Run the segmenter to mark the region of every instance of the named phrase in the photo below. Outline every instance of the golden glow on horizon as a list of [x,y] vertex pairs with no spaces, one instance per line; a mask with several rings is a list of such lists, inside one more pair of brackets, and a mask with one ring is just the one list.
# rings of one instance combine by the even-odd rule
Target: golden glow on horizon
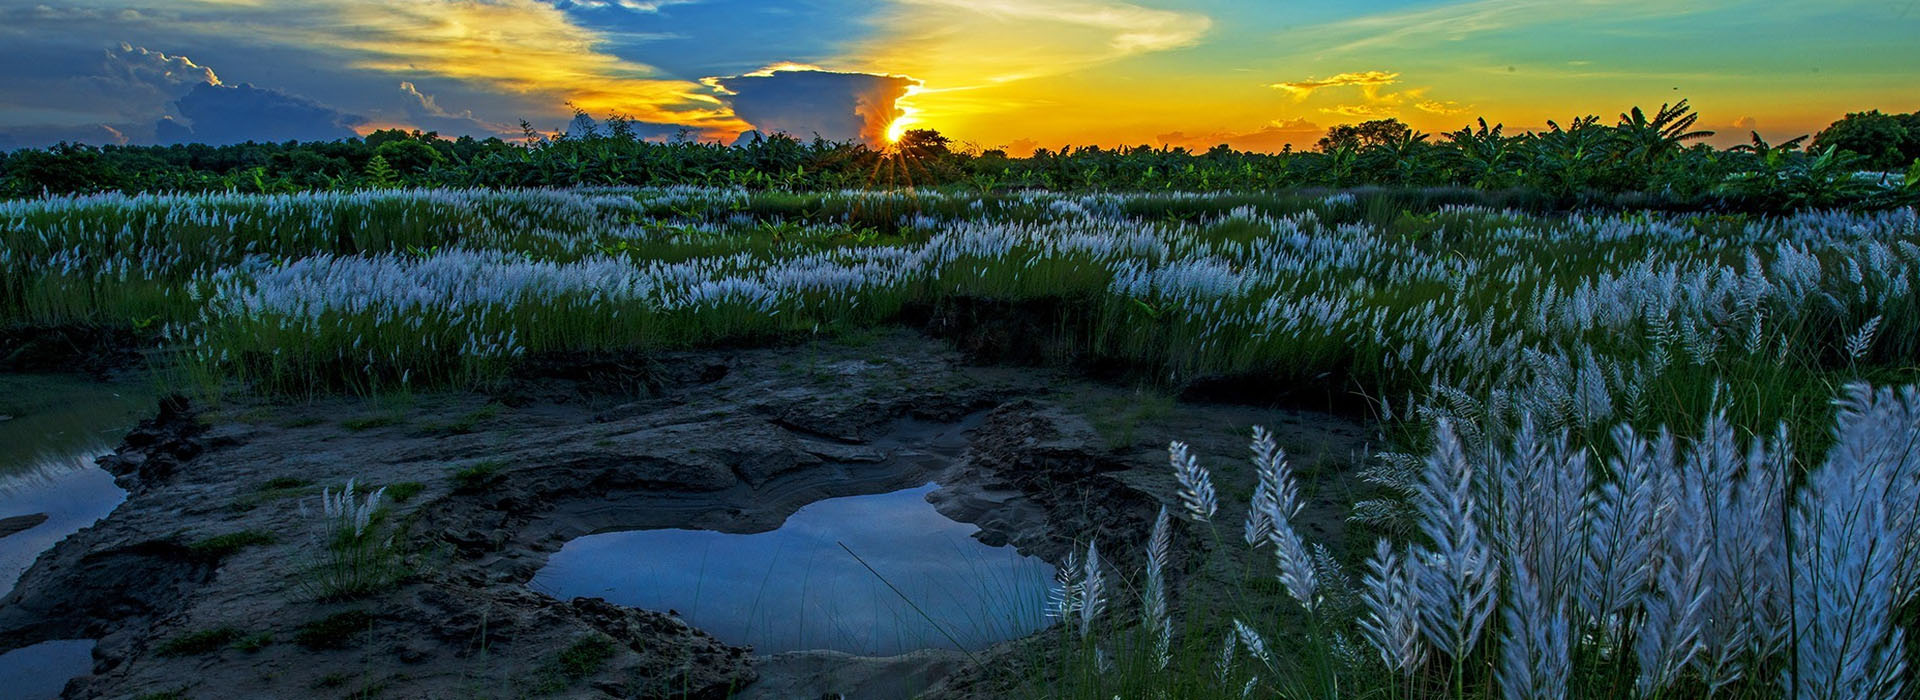
[[[746,75],[766,76],[782,71],[823,70],[906,76],[923,82],[889,104],[887,95],[862,102],[870,141],[897,142],[909,128],[935,128],[961,143],[1018,152],[1033,145],[1178,145],[1201,148],[1218,143],[1259,150],[1310,146],[1329,126],[1391,116],[1429,133],[1451,131],[1482,115],[1516,133],[1591,112],[1608,121],[1628,107],[1690,98],[1720,142],[1741,141],[1750,127],[1776,139],[1814,131],[1847,112],[1871,108],[1914,110],[1910,86],[1872,75],[1756,73],[1725,62],[1663,73],[1636,57],[1568,53],[1567,60],[1517,60],[1463,39],[1500,39],[1523,45],[1529,35],[1600,40],[1581,24],[1623,3],[1665,23],[1729,6],[1733,0],[1707,0],[1682,6],[1660,0],[1576,0],[1564,4],[1518,0],[1459,0],[1434,7],[1289,26],[1278,45],[1237,23],[1239,10],[1183,8],[1169,0],[886,0],[869,19],[872,36],[842,44],[842,54],[773,63]],[[533,109],[539,117],[570,103],[596,115],[621,114],[645,122],[686,125],[707,138],[725,139],[752,127],[732,112],[716,80],[667,75],[618,48],[619,38],[544,0],[415,0],[246,0],[217,17],[193,16],[170,21],[170,29],[220,37],[244,36],[264,46],[326,53],[348,66],[390,74],[399,80],[448,79],[497,96],[487,110],[496,119]],[[287,13],[322,16],[326,21],[287,23],[278,20]],[[406,117],[372,112],[383,127]],[[452,104],[451,113],[481,106]]]

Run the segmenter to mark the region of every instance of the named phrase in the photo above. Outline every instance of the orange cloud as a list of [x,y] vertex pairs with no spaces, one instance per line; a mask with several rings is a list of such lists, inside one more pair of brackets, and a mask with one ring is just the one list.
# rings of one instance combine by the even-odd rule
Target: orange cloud
[[1269,86],[1289,93],[1301,102],[1320,89],[1354,86],[1370,94],[1376,92],[1380,87],[1398,82],[1399,73],[1375,70],[1370,71],[1342,73],[1323,79],[1310,79],[1299,81],[1274,83]]
[[1449,116],[1463,114],[1471,110],[1471,106],[1464,106],[1454,101],[1422,100],[1415,103],[1415,107],[1420,110],[1432,114]]
[[[534,0],[418,0],[401,4],[376,0],[255,0],[227,7],[223,18],[180,18],[171,28],[186,32],[233,37],[268,46],[301,48],[343,57],[347,66],[384,72],[406,79],[431,77],[456,80],[493,91],[534,96],[555,105],[569,102],[592,113],[624,115],[642,121],[689,125],[710,135],[738,132],[747,127],[699,82],[665,78],[653,67],[625,59],[604,50],[606,39],[598,32],[578,24],[556,6]],[[632,10],[663,3],[617,3]],[[320,21],[286,21],[287,16],[320,17]]]
[[1189,135],[1180,131],[1156,135],[1156,141],[1164,145],[1182,147],[1197,151],[1208,149],[1219,144],[1226,144],[1238,150],[1269,152],[1278,152],[1291,145],[1297,147],[1315,142],[1325,134],[1326,129],[1305,119],[1274,120],[1253,131],[1241,132],[1214,132],[1202,135]]
[[1355,105],[1340,105],[1329,108],[1322,108],[1322,112],[1355,119],[1381,119],[1397,116],[1399,112],[1397,107],[1391,104],[1357,104]]

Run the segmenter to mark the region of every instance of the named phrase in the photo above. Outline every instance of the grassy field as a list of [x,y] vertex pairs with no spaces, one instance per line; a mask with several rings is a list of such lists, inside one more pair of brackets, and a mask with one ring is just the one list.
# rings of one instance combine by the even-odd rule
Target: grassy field
[[[1284,458],[1263,456],[1247,542],[1277,555],[1279,582],[1300,608],[1240,621],[1222,667],[1220,631],[1249,611],[1178,609],[1139,617],[1140,595],[1087,585],[1104,571],[1083,562],[1070,615],[1141,618],[1123,637],[1086,636],[1073,696],[1264,692],[1292,696],[1576,696],[1893,697],[1906,681],[1919,543],[1911,502],[1920,492],[1920,398],[1860,388],[1914,383],[1920,339],[1920,217],[1911,209],[1760,216],[1693,213],[1548,213],[1501,209],[1493,195],[1445,189],[1272,194],[820,193],[671,188],[635,190],[403,191],[274,195],[107,195],[0,202],[0,325],[131,327],[158,336],[180,359],[160,369],[173,383],[208,395],[241,386],[291,393],[490,386],[522,359],[574,352],[629,352],[817,337],[890,323],[1014,314],[1047,329],[1048,360],[1113,364],[1172,388],[1213,377],[1328,396],[1375,417],[1394,445],[1368,472],[1389,496],[1356,503],[1354,517],[1382,533],[1381,550],[1350,575],[1337,570],[1367,552],[1312,553],[1291,531]],[[1185,527],[1240,529],[1212,523],[1203,465],[1184,467]],[[1340,577],[1358,581],[1345,606],[1325,603]],[[1261,630],[1308,631],[1305,642],[1266,643]],[[1147,629],[1178,637],[1164,652]]]

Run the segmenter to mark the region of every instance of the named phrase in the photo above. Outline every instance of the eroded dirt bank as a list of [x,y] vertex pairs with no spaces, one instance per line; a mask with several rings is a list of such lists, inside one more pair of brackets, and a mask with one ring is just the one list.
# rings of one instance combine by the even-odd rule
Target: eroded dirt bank
[[[767,658],[719,642],[664,612],[634,610],[593,599],[555,600],[524,585],[568,539],[606,530],[671,527],[754,533],[776,527],[798,507],[823,498],[888,491],[939,481],[931,500],[944,515],[982,527],[979,538],[1057,562],[1076,543],[1096,536],[1121,569],[1132,569],[1155,508],[1172,498],[1164,448],[1169,438],[1184,439],[1220,470],[1227,518],[1252,489],[1243,467],[1249,425],[1273,427],[1309,483],[1308,538],[1338,542],[1349,460],[1363,449],[1363,429],[1347,421],[1299,411],[1191,403],[1077,380],[1052,371],[971,366],[944,343],[903,331],[807,347],[697,352],[654,358],[643,369],[604,362],[558,363],[495,394],[431,394],[404,399],[289,402],[236,398],[212,409],[170,400],[102,463],[131,495],[111,516],[46,552],[0,604],[0,652],[51,639],[99,638],[93,672],[68,684],[67,697],[127,697],[162,691],[181,697],[816,697],[828,692],[880,698],[925,686],[934,696],[992,696],[1006,680],[956,654],[932,652],[877,661],[810,651]],[[315,517],[319,491],[351,479],[395,493],[384,526],[397,534],[411,573],[396,587],[359,600],[318,602],[302,573],[322,550]]]

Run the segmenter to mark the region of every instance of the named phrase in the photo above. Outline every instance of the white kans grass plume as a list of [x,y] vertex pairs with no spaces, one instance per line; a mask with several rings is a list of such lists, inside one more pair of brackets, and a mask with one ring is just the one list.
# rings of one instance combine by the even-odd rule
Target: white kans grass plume
[[[1277,447],[1271,434],[1262,427],[1255,427],[1252,445],[1254,467],[1260,481],[1249,510],[1257,513],[1268,542],[1274,549],[1280,582],[1302,607],[1312,613],[1320,606],[1319,583],[1314,559],[1291,522],[1300,510],[1297,486],[1283,452]],[[1256,516],[1249,514],[1250,521]]]
[[1500,642],[1500,656],[1496,673],[1501,696],[1507,700],[1528,700],[1566,697],[1571,668],[1570,656],[1571,630],[1564,605],[1545,594],[1530,570],[1523,565],[1512,569],[1509,588],[1502,615],[1504,628]]
[[1046,610],[1047,616],[1064,621],[1076,618],[1085,602],[1084,570],[1078,548],[1070,548],[1061,564],[1056,570],[1055,579],[1050,591]]
[[1365,564],[1361,596],[1365,613],[1357,620],[1362,636],[1373,648],[1386,667],[1403,676],[1412,676],[1425,663],[1427,647],[1421,634],[1412,572],[1405,557],[1385,539],[1376,540],[1375,551]]
[[373,516],[380,509],[386,488],[382,487],[365,495],[364,499],[356,498],[354,479],[349,479],[341,490],[322,489],[322,513],[327,522],[329,532],[350,532],[354,538],[364,536]]
[[1094,624],[1105,609],[1106,597],[1103,564],[1095,543],[1089,542],[1082,564],[1083,568],[1080,578],[1081,593],[1078,607],[1080,632],[1083,638],[1091,634]]
[[1187,444],[1179,441],[1172,441],[1169,446],[1169,457],[1178,485],[1178,495],[1188,516],[1197,522],[1209,522],[1218,509],[1217,499],[1209,470],[1199,465]]
[[1784,680],[1795,697],[1820,699],[1903,697],[1906,687],[1904,634],[1894,623],[1895,608],[1911,596],[1916,470],[1920,470],[1920,394],[1912,386],[1899,391],[1852,385],[1843,398],[1835,432],[1838,442],[1823,466],[1811,474],[1792,515],[1796,547],[1792,548],[1795,664]]
[[[1363,567],[1355,628],[1371,654],[1342,651],[1336,628],[1327,657],[1350,671],[1378,663],[1411,687],[1435,659],[1459,665],[1490,644],[1492,683],[1504,698],[1566,698],[1580,662],[1623,671],[1633,694],[1647,698],[1683,688],[1756,691],[1771,684],[1791,698],[1901,698],[1909,685],[1897,609],[1915,599],[1920,535],[1920,388],[1876,389],[1857,384],[1845,388],[1829,455],[1796,493],[1786,487],[1797,467],[1785,428],[1741,445],[1724,409],[1713,409],[1696,437],[1680,440],[1664,430],[1650,440],[1623,424],[1606,431],[1606,468],[1593,469],[1584,450],[1572,447],[1570,430],[1543,431],[1529,418],[1507,432],[1510,437],[1469,453],[1444,419],[1439,422],[1413,498],[1421,535],[1411,546],[1380,539]],[[1284,553],[1291,520],[1271,494],[1298,494],[1266,431],[1255,431],[1255,466],[1270,486],[1256,489],[1255,501],[1270,514],[1267,544]],[[1245,650],[1266,677],[1284,669],[1251,618],[1235,617],[1215,665],[1219,683],[1233,679],[1235,652]],[[1174,469],[1193,473],[1198,456],[1178,450]],[[1300,600],[1283,554],[1278,564],[1289,594]],[[1171,615],[1149,604],[1145,619],[1150,629]],[[1149,542],[1159,542],[1170,520],[1164,509]],[[1166,586],[1163,573],[1149,572],[1149,591]],[[1755,676],[1761,669],[1777,669],[1778,678]],[[1149,562],[1163,558],[1150,543]]]
[[1412,561],[1421,630],[1433,648],[1458,660],[1471,653],[1496,605],[1501,567],[1483,533],[1473,476],[1476,472],[1447,421],[1437,426],[1435,453],[1429,457],[1421,485],[1414,498],[1420,529],[1431,544],[1415,548]]
[[1157,513],[1146,550],[1146,580],[1142,595],[1145,622],[1153,638],[1155,660],[1160,669],[1165,670],[1172,661],[1171,650],[1173,622],[1168,612],[1166,569],[1171,552],[1171,518],[1164,504]]

